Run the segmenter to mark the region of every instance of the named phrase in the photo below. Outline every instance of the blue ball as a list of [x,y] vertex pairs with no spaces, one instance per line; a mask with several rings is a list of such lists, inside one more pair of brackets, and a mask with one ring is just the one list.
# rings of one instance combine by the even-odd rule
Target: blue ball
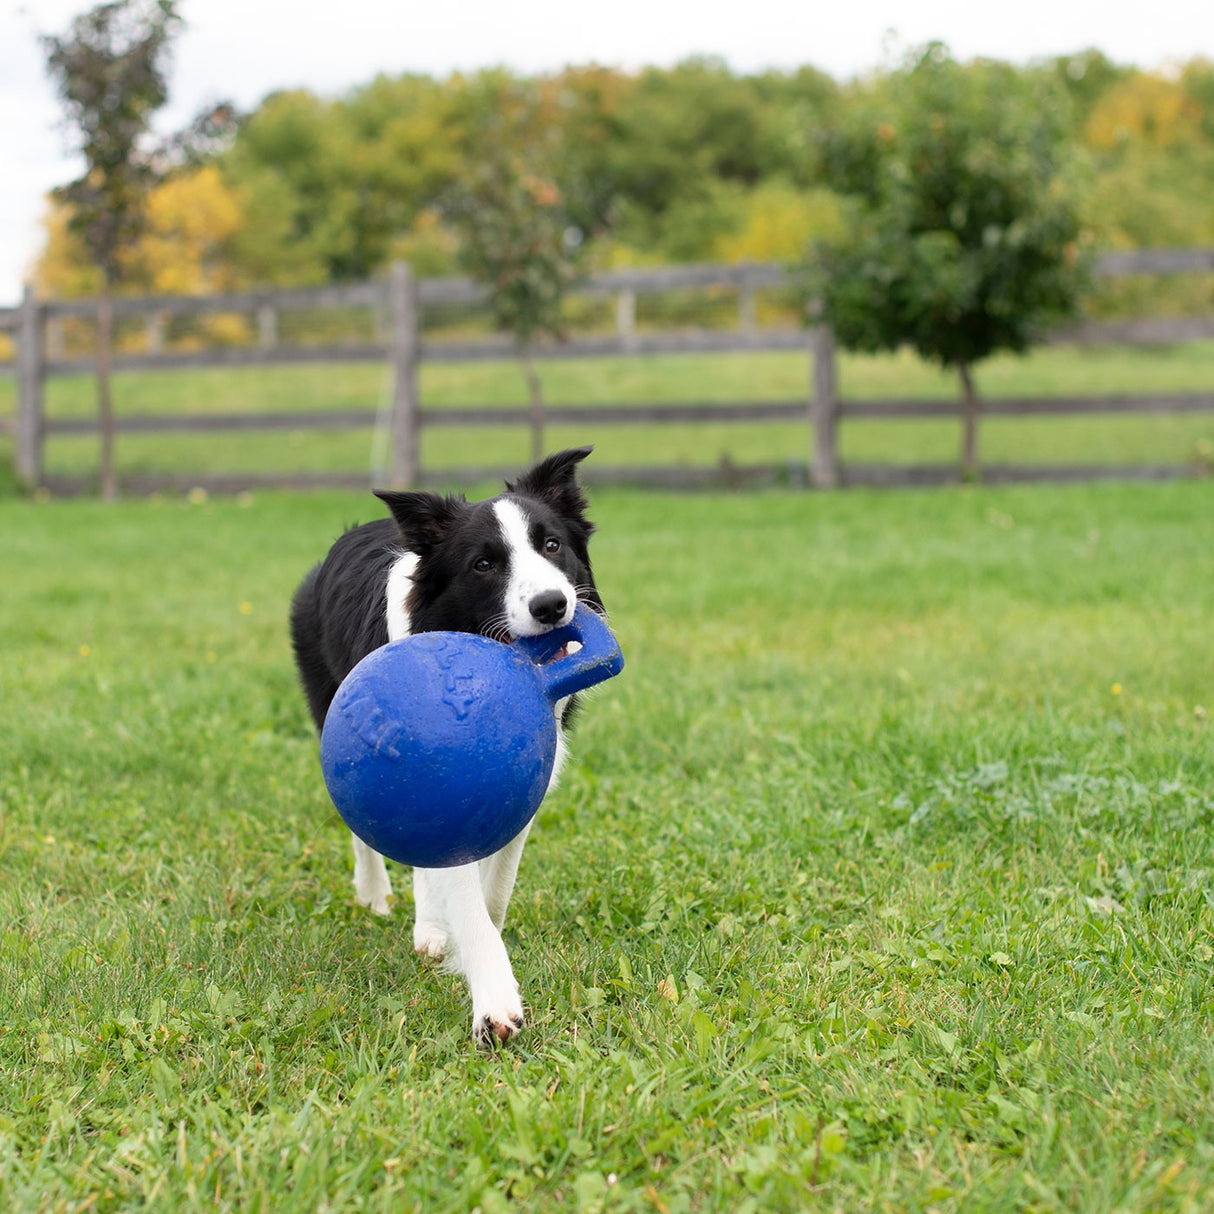
[[[495,852],[527,826],[543,798],[554,766],[557,740],[554,706],[560,698],[618,673],[624,663],[617,644],[600,617],[581,605],[569,627],[507,645],[481,636],[455,632],[424,633],[393,642],[371,653],[350,672],[333,699],[322,731],[321,757],[326,786],[343,819],[357,836],[386,857],[418,867],[444,867],[472,862]],[[570,639],[582,642],[580,651],[566,656],[564,647]]]

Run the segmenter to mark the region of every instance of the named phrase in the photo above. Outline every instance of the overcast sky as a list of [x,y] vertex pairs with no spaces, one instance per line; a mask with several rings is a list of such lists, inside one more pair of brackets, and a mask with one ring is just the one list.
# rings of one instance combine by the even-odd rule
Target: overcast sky
[[[169,104],[157,125],[165,131],[185,124],[206,102],[226,97],[249,109],[273,89],[302,86],[330,96],[382,73],[421,72],[441,76],[500,63],[525,72],[593,61],[631,69],[648,64],[668,65],[692,54],[719,54],[737,71],[812,65],[842,80],[889,61],[890,47],[943,39],[958,57],[991,56],[1017,62],[1096,47],[1118,62],[1155,68],[1200,55],[1214,60],[1214,0],[1163,0],[1142,4],[1121,0],[1023,0],[1002,4],[962,0],[841,0],[826,4],[803,0],[617,0],[610,5],[551,0],[353,0],[324,4],[304,0],[181,0],[185,27],[175,44]],[[0,305],[14,303],[42,240],[39,222],[46,190],[77,175],[79,165],[66,153],[55,99],[45,77],[37,32],[62,33],[73,15],[90,7],[89,0],[0,0]]]

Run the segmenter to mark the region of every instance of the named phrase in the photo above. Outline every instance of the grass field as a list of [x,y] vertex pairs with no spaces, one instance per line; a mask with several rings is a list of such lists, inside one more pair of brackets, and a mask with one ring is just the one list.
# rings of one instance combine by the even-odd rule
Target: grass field
[[284,638],[286,602],[298,577],[343,525],[376,513],[376,502],[347,494],[198,501],[0,502],[0,738],[0,1208],[7,1210],[569,1210],[1207,1211],[1214,1202],[1214,525],[1214,484],[868,494],[666,497],[617,490],[595,494],[596,570],[629,662],[624,675],[598,691],[575,740],[575,755],[528,848],[507,933],[531,1021],[518,1045],[493,1054],[471,1044],[461,985],[414,960],[404,874],[390,921],[354,906],[347,839],[327,801]]
[[[805,354],[640,357],[544,363],[542,370],[549,399],[555,404],[667,401],[795,400],[808,394],[809,360]],[[373,364],[120,374],[116,392],[119,414],[256,412],[377,407],[389,388],[384,368]],[[991,463],[1209,463],[1214,456],[1214,413],[1184,415],[997,419],[983,423],[983,457]],[[988,396],[1052,396],[1207,390],[1214,379],[1214,341],[1164,348],[1042,348],[1025,357],[998,356],[979,368],[979,388]],[[121,472],[366,471],[372,458],[369,430],[347,430],[123,437],[117,450]],[[808,425],[760,424],[595,427],[594,439],[604,464],[715,464],[726,454],[736,463],[807,461],[809,445]],[[845,423],[840,434],[844,460],[893,463],[948,463],[958,456],[958,423],[948,420],[887,420]],[[839,356],[840,385],[845,398],[958,397],[955,379],[904,352],[890,357]],[[510,362],[423,366],[421,393],[427,405],[523,404],[526,388],[517,367]],[[431,469],[523,460],[529,448],[525,429],[432,429],[424,434],[424,460]],[[95,409],[92,381],[79,376],[52,379],[46,390],[51,417],[91,417]],[[97,467],[97,439],[55,437],[46,450],[51,474],[91,474]],[[585,427],[558,427],[550,435],[552,447],[586,440]],[[12,382],[0,380],[0,416],[12,411]]]

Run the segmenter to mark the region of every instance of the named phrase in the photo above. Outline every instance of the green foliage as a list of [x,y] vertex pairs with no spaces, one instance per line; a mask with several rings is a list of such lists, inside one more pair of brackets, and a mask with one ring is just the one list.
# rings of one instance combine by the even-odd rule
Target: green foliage
[[925,357],[953,367],[975,363],[1002,349],[1025,350],[1037,333],[1075,311],[1084,279],[1078,264],[1079,217],[1065,171],[1066,143],[1059,101],[1026,84],[1013,69],[995,63],[962,67],[936,44],[919,53],[839,130],[826,135],[825,161],[839,189],[848,196],[853,210],[841,236],[816,246],[810,287],[843,344],[861,350],[893,349],[907,342]]
[[471,166],[463,180],[448,193],[444,208],[459,235],[461,267],[489,288],[489,304],[495,327],[510,334],[519,350],[528,350],[538,338],[563,338],[562,306],[566,293],[582,273],[581,259],[587,234],[575,224],[569,193],[576,184],[559,182],[554,130],[542,120],[539,96],[533,89],[509,85],[495,89],[495,104],[479,110],[483,122],[470,135]]
[[1200,58],[1189,61],[1184,67],[1180,76],[1180,84],[1186,94],[1198,108],[1200,127],[1206,141],[1214,142],[1214,62],[1208,59]]
[[[792,72],[735,73],[719,60],[703,58],[631,72],[589,64],[531,77],[496,69],[438,79],[415,75],[381,76],[336,98],[297,89],[268,96],[250,115],[217,105],[172,144],[166,165],[217,163],[242,208],[241,228],[225,241],[217,281],[290,285],[376,275],[402,255],[427,275],[458,268],[460,235],[443,206],[454,192],[483,190],[485,132],[502,119],[496,108],[528,95],[535,119],[526,141],[542,147],[543,168],[531,172],[558,185],[571,227],[594,236],[594,262],[605,265],[766,256],[794,259],[786,243],[820,236],[846,193],[877,173],[877,158],[900,157],[907,166],[915,131],[895,112],[904,104],[929,121],[932,106],[908,84],[909,69],[880,71],[843,87],[809,66]],[[1075,190],[1083,228],[1099,246],[1208,244],[1207,188],[1214,148],[1214,71],[1198,58],[1172,74],[1135,72],[1090,50],[1025,67],[983,62],[937,65],[936,85],[972,114],[951,121],[948,145],[1006,98],[1000,129],[1027,141],[1001,168],[999,192],[1023,159],[1037,172],[1052,160]],[[981,278],[963,267],[966,233],[955,248],[936,240],[906,254],[905,274],[939,273],[949,280],[937,295],[981,291]],[[1203,311],[1206,301],[1172,280],[1131,292],[1105,292],[1097,307],[1103,311],[1159,306],[1172,311]],[[1005,282],[1027,271],[1013,246],[1074,243],[1045,224],[1038,231],[1005,233],[999,253],[999,308],[1027,302]],[[780,194],[804,194],[806,209],[779,202],[780,239],[769,239],[765,217]],[[86,276],[60,271],[56,280],[76,294],[89,290]],[[902,244],[884,245],[872,237],[882,262],[902,255]],[[917,126],[921,153],[937,134],[930,124]],[[951,169],[958,150],[944,145],[937,155]]]
[[83,235],[91,258],[110,282],[120,278],[122,252],[136,240],[145,222],[143,203],[156,174],[143,143],[153,114],[167,101],[166,59],[171,39],[179,23],[175,0],[110,0],[74,18],[66,34],[42,37],[47,67],[64,106],[66,125],[72,131],[87,168],[83,176],[55,192],[59,200],[70,207],[72,227]]
[[0,732],[0,1205],[7,1211],[415,1210],[1017,1210],[1197,1214],[1214,1190],[1214,908],[1210,900],[1212,616],[1207,557],[1214,539],[1210,484],[944,492],[680,496],[596,493],[596,570],[630,663],[581,719],[564,777],[533,832],[506,930],[531,1022],[515,1048],[487,1054],[469,1041],[460,983],[413,958],[407,873],[397,870],[393,916],[381,920],[353,904],[348,839],[322,791],[314,738],[291,668],[284,610],[298,577],[342,526],[377,511],[368,495],[259,496],[250,500],[1,503]]
[[1115,64],[1101,51],[1090,48],[1076,54],[1057,57],[1046,64],[1042,70],[1052,84],[1060,87],[1066,95],[1074,122],[1079,126],[1086,122],[1092,111],[1109,91],[1130,75],[1132,69]]

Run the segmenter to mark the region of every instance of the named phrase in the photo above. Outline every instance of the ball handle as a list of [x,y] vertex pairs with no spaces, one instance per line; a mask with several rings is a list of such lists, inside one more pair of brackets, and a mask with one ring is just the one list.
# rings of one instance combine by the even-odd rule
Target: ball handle
[[[579,602],[569,624],[534,637],[519,637],[513,645],[533,662],[544,694],[551,704],[614,676],[622,671],[624,660],[619,645],[603,618],[586,604]],[[559,657],[555,656],[571,641],[580,642],[581,646],[576,652]]]

